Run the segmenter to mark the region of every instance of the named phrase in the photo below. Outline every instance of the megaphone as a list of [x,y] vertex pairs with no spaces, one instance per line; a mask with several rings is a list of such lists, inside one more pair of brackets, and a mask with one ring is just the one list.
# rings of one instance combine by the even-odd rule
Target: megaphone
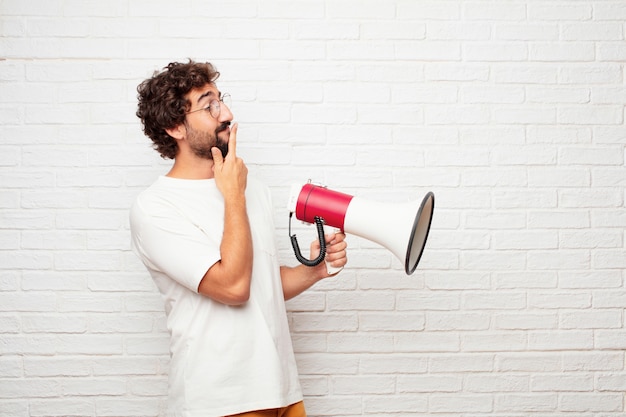
[[[288,204],[290,215],[289,233],[296,258],[305,265],[314,266],[322,262],[325,256],[324,225],[331,226],[343,232],[356,235],[379,244],[388,249],[403,263],[406,274],[410,275],[415,271],[423,253],[432,221],[434,206],[434,193],[428,192],[421,201],[397,204],[373,201],[331,190],[324,186],[312,184],[310,181],[304,185],[293,185]],[[299,249],[296,236],[291,234],[291,218],[294,214],[299,221],[316,225],[321,248],[320,255],[311,261],[303,257]]]

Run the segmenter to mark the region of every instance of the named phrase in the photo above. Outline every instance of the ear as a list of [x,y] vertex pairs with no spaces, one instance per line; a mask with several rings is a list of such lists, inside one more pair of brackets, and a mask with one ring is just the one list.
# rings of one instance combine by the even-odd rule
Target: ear
[[177,140],[181,140],[185,138],[186,136],[186,129],[183,122],[180,124],[172,128],[165,129],[166,133],[170,136]]

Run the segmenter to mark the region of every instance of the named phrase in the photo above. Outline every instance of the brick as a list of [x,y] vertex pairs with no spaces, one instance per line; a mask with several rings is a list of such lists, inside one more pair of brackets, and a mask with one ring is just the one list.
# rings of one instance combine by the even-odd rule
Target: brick
[[462,391],[462,378],[458,376],[440,376],[436,375],[418,376],[414,376],[400,375],[397,381],[398,392],[403,393],[433,393],[458,392]]
[[553,144],[557,143],[572,144],[591,143],[592,139],[592,133],[590,128],[581,127],[563,126],[553,127],[555,126],[539,126],[528,128],[528,141],[532,144],[540,144],[544,143]]
[[567,412],[621,412],[623,409],[623,394],[563,394],[560,400],[560,408]]
[[[395,16],[395,5],[390,3],[390,4],[381,5],[376,2],[370,0],[363,2],[351,1],[339,2],[326,6],[326,12],[328,16],[336,18],[365,19],[370,19],[374,18],[379,19],[389,19]],[[318,6],[318,12],[322,13],[322,8]],[[280,15],[284,16],[282,9]],[[317,14],[319,18],[321,15]]]
[[612,208],[621,206],[623,203],[623,199],[621,195],[614,192],[613,188],[599,188],[598,187],[588,189],[586,188],[574,190],[575,189],[569,189],[561,192],[559,198],[561,202],[561,207],[568,208],[579,208],[584,206],[588,207],[607,208]]
[[144,399],[108,398],[101,398],[95,400],[96,406],[96,412],[98,416],[109,417],[113,417],[122,415],[132,417],[157,417],[159,414],[159,403],[150,398]]
[[523,309],[526,305],[526,295],[520,292],[498,292],[498,294],[487,292],[468,292],[462,295],[462,310],[497,310],[502,311]]
[[477,43],[467,44],[463,50],[463,54],[466,60],[470,62],[508,62],[527,61],[529,57],[528,47],[525,44],[517,42],[485,42],[483,43]]
[[513,313],[499,314],[495,316],[494,325],[496,329],[511,330],[556,329],[558,326],[558,316],[554,313],[537,314],[523,312],[525,313]]
[[510,333],[480,334],[467,334],[461,338],[461,342],[466,352],[493,352],[506,351],[510,352],[519,351],[524,351],[527,347],[527,340],[526,336],[518,332],[516,333]]
[[494,408],[497,412],[504,412],[523,411],[528,413],[531,412],[556,412],[558,405],[558,396],[555,394],[540,394],[535,393],[531,394],[509,394],[496,397]]
[[297,355],[298,367],[303,374],[308,375],[338,375],[340,374],[353,375],[357,373],[359,361],[357,357],[340,353],[326,353],[324,354],[301,354]]
[[59,382],[55,380],[32,378],[26,379],[15,379],[10,381],[10,383],[3,379],[2,382],[3,389],[0,393],[0,399],[10,399],[23,398],[23,396],[27,396],[35,398],[52,398],[59,395],[61,392],[61,387]]
[[567,41],[586,41],[590,40],[595,41],[614,41],[623,40],[623,28],[621,24],[617,22],[586,22],[580,23],[563,24],[561,27],[561,39]]
[[103,378],[90,378],[77,377],[67,381],[63,385],[62,389],[65,395],[78,396],[92,396],[96,395],[111,396],[120,396],[126,394],[127,390],[125,382],[123,379]]
[[[6,250],[10,249],[15,250],[19,249],[20,245],[20,233],[16,231],[0,231],[0,250]],[[0,207],[2,206],[0,203]],[[1,196],[0,199],[1,202]]]
[[610,125],[621,124],[623,120],[623,113],[622,108],[608,105],[595,105],[597,106],[571,107],[566,107],[558,109],[558,119],[559,123],[567,124],[590,125]]
[[537,106],[531,107],[501,107],[495,110],[493,117],[494,121],[501,124],[537,124],[541,125],[554,124],[557,119],[557,111],[549,106],[545,106],[541,107]]
[[[532,187],[583,187],[591,185],[591,173],[586,169],[561,167],[551,168],[537,167],[528,171],[528,185]],[[586,156],[586,158],[590,158],[593,156]]]
[[596,271],[566,272],[560,274],[559,279],[559,288],[576,289],[601,288],[619,288],[621,285],[621,276],[620,271],[606,270],[600,270]]
[[580,331],[575,330],[569,331],[568,330],[555,332],[534,332],[529,334],[528,339],[528,350],[550,351],[571,350],[591,350],[593,347],[593,335],[591,331],[580,330]]
[[60,417],[84,415],[89,415],[93,413],[95,408],[92,399],[78,399],[57,399],[50,401],[32,401],[30,404],[30,416],[37,417]]
[[36,357],[28,357],[24,359],[24,374],[28,377],[57,377],[80,376],[85,377],[91,375],[91,364],[89,360],[74,358]]
[[459,395],[437,394],[430,395],[429,407],[429,411],[436,413],[459,413],[464,412],[487,413],[493,411],[493,400],[491,396],[487,395]]
[[339,376],[331,378],[331,391],[333,394],[342,395],[385,394],[390,394],[395,392],[395,377],[389,376]]
[[371,23],[367,22],[360,25],[360,39],[409,39],[407,40],[424,39],[426,36],[426,25],[417,23],[412,21],[407,22],[401,21],[391,21],[387,22],[378,20],[376,23]]
[[430,81],[486,81],[489,79],[489,66],[485,64],[458,62],[447,62],[442,62],[427,63],[425,74],[426,79]]
[[57,297],[54,293],[46,292],[2,292],[0,295],[0,311],[7,312],[51,312],[56,309]]
[[304,331],[353,331],[357,329],[357,317],[352,314],[327,314],[321,315],[310,313],[295,313],[293,316],[292,329],[297,332]]
[[517,40],[532,41],[538,41],[551,39],[555,41],[559,39],[559,29],[558,25],[551,23],[533,23],[529,24],[500,24],[495,26],[495,38],[499,40],[506,40],[513,41]]
[[426,24],[426,38],[430,40],[459,40],[486,41],[490,39],[492,31],[491,25],[487,22],[472,22],[454,21],[450,20],[446,21],[437,21],[429,19]]
[[33,315],[29,314],[28,316],[22,318],[22,331],[25,333],[84,333],[87,329],[87,319],[83,316],[72,316],[69,321],[67,316],[49,316]]
[[489,328],[490,318],[484,314],[470,313],[451,313],[427,312],[425,316],[425,328],[427,331],[474,330],[485,330]]
[[320,32],[318,24],[305,21],[302,21],[294,30],[296,39],[310,40],[315,39],[328,39],[354,40],[359,38],[359,25],[355,23],[351,23],[346,22],[342,24],[338,23],[328,22],[325,26],[325,30]]
[[529,58],[531,61],[544,62],[590,62],[594,60],[595,54],[594,44],[590,42],[552,42],[548,43],[538,43],[530,45],[529,50]]
[[3,357],[0,361],[0,379],[7,381],[11,378],[18,378],[23,377],[24,373],[22,363],[22,359],[16,355],[11,357]]
[[588,375],[575,376],[561,375],[542,375],[541,377],[537,376],[531,378],[530,385],[531,391],[546,392],[590,392],[594,390],[594,381],[592,377]]
[[577,229],[584,229],[589,227],[591,223],[588,212],[584,211],[570,210],[571,211],[561,210],[554,210],[546,211],[542,210],[529,213],[529,227],[543,229]]
[[494,393],[517,392],[525,392],[529,384],[529,378],[525,376],[511,375],[507,376],[499,375],[467,375],[466,382],[469,388],[468,392],[483,393]]
[[426,398],[419,396],[411,395],[401,396],[393,395],[388,397],[382,396],[371,396],[366,398],[364,405],[365,409],[380,413],[404,413],[425,412],[429,406]]
[[624,360],[622,352],[571,352],[563,354],[562,365],[563,371],[621,371],[624,366]]
[[626,55],[626,46],[621,43],[602,43],[598,45],[598,60],[608,62],[615,61],[622,61]]
[[392,354],[372,354],[370,355],[363,355],[359,363],[359,370],[364,373],[369,374],[385,374],[389,372],[405,375],[423,374],[425,379],[428,368],[428,359],[421,354],[412,355],[398,354],[390,355]]
[[[292,342],[294,347],[294,351],[298,354],[320,352],[327,352],[327,348],[328,344],[326,335],[305,333],[300,334],[292,334]],[[288,312],[288,318],[290,315]]]
[[91,315],[89,319],[89,328],[92,333],[130,333],[134,334],[141,333],[148,333],[152,332],[154,325],[154,320],[151,316],[147,315],[142,316],[138,315],[125,315],[121,316],[115,315],[103,314],[101,315]]
[[393,339],[391,334],[381,334],[360,332],[358,333],[350,333],[344,332],[342,333],[333,333],[328,336],[329,352],[340,352],[344,353],[351,352],[361,352],[365,353],[372,352],[393,352]]
[[545,104],[550,103],[577,104],[583,104],[588,103],[593,100],[589,97],[592,93],[589,88],[583,87],[579,88],[573,87],[535,87],[531,86],[526,89],[526,98],[528,102]]
[[498,289],[545,288],[556,288],[557,284],[557,272],[541,272],[537,271],[529,272],[522,271],[520,272],[499,272],[494,274],[494,287]]
[[158,361],[154,356],[131,357],[126,356],[104,357],[99,356],[94,358],[90,364],[91,365],[95,376],[128,375],[152,375],[159,374],[159,370],[160,366]]
[[597,379],[597,386],[599,391],[609,391],[624,392],[626,389],[626,374],[622,373],[617,373],[613,374],[600,374]]
[[[456,41],[432,41],[427,40],[423,41],[411,41],[397,42],[394,55],[390,57],[398,60],[421,61],[427,62],[432,61],[459,61],[462,55],[461,44]],[[377,54],[381,59],[385,57],[382,51]]]
[[12,15],[45,16],[51,16],[60,14],[62,11],[62,2],[58,1],[47,2],[43,1],[36,1],[26,4],[17,0],[10,0],[3,4],[3,14],[11,16]]
[[394,350],[397,352],[458,352],[460,349],[460,337],[454,332],[428,332],[418,333],[401,333],[394,337]]
[[505,232],[495,232],[493,235],[493,248],[500,250],[526,249],[530,250],[537,249],[556,249],[559,245],[559,237],[556,231],[517,231],[513,233],[509,231]]
[[359,314],[359,329],[362,331],[387,331],[419,331],[424,330],[425,322],[425,318],[423,314],[414,314],[397,312],[393,314],[386,314],[364,313]]
[[395,301],[395,295],[390,292],[375,291],[367,293],[355,292],[345,293],[341,292],[335,293],[331,293],[327,295],[327,309],[330,311],[357,311],[361,310],[368,311],[389,311],[394,309]]
[[592,16],[595,7],[590,4],[578,3],[569,5],[571,7],[564,8],[560,5],[556,3],[532,3],[528,5],[528,17],[533,20],[559,21],[563,20],[568,21],[580,21],[589,20]]
[[434,1],[422,1],[418,2],[406,1],[398,2],[396,6],[396,15],[401,19],[416,19],[414,18],[439,21],[440,20],[444,21],[449,20],[459,21],[461,18],[461,5],[450,2],[442,4],[441,2]]
[[618,66],[606,64],[602,66],[587,66],[569,67],[561,69],[560,74],[560,79],[562,83],[575,85],[582,84],[587,87],[591,84],[618,84],[620,79],[622,78],[622,69]]
[[348,397],[311,397],[306,404],[307,414],[322,416],[345,415],[352,413],[356,410],[358,411],[363,408],[362,401],[359,397],[350,396]]
[[4,400],[0,400],[0,416],[5,417],[30,417],[30,413],[28,409],[28,403],[23,400],[16,401]]
[[560,372],[562,368],[561,352],[547,353],[520,352],[516,353],[506,352],[504,353],[498,353],[496,357],[496,370],[503,372],[522,372],[526,373],[541,372]]
[[622,327],[622,322],[621,311],[617,310],[605,310],[592,313],[569,312],[565,312],[561,314],[559,322],[559,327],[563,329],[608,329],[612,328],[617,329]]
[[528,303],[529,307],[545,309],[561,309],[574,308],[583,309],[591,307],[591,302],[592,298],[590,293],[582,292],[575,293],[569,292],[546,292],[542,293],[535,293],[529,294]]
[[559,246],[563,248],[617,248],[622,247],[623,241],[621,233],[613,230],[603,230],[584,230],[564,231],[559,237]]
[[590,265],[590,257],[586,250],[562,250],[557,253],[543,250],[529,252],[527,260],[527,265],[530,270],[557,270],[561,269],[563,265],[568,265],[568,269],[587,269]]

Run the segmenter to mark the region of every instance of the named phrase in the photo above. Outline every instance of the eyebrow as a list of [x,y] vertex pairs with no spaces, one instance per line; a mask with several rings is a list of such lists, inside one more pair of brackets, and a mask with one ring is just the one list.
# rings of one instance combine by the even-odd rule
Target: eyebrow
[[[210,90],[206,92],[199,96],[200,97],[197,100],[198,105],[204,98],[209,97],[215,94],[214,93],[212,90]],[[218,92],[218,97],[221,96],[221,93]]]

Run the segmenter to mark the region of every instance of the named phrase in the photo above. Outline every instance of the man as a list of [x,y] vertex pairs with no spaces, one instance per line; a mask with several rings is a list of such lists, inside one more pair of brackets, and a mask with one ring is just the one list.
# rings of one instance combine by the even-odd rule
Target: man
[[[212,417],[234,415],[299,417],[306,416],[285,311],[285,301],[297,295],[329,275],[323,262],[315,267],[279,267],[275,245],[272,208],[268,189],[248,176],[245,164],[237,155],[237,124],[232,124],[233,116],[227,104],[227,95],[219,91],[215,82],[220,75],[210,63],[172,63],[139,85],[137,116],[141,119],[144,131],[162,157],[175,160],[169,172],[140,194],[130,211],[131,241],[133,250],[145,265],[163,296],[171,338],[170,345],[171,356],[168,417]],[[327,235],[327,259],[334,268],[346,265],[346,244],[342,233]],[[310,244],[312,259],[319,253],[319,242]]]

